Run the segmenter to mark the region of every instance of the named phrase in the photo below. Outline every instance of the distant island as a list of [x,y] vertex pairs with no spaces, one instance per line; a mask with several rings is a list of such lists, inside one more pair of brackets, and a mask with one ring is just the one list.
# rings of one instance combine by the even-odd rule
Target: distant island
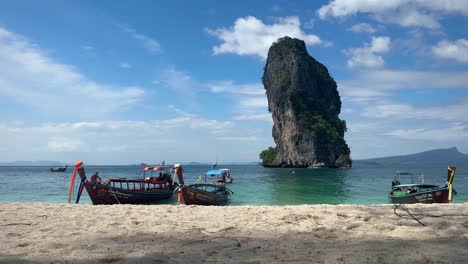
[[268,110],[272,113],[273,125],[272,134],[277,147],[271,147],[259,154],[265,167],[316,167],[339,168],[349,168],[353,165],[350,156],[350,150],[343,136],[347,129],[345,120],[340,120],[341,102],[336,83],[325,66],[308,54],[304,41],[288,37],[282,37],[270,47],[264,73],[262,80],[268,100]]
[[0,162],[0,166],[62,166],[66,165],[66,163],[55,161],[15,161],[13,162]]
[[462,165],[468,165],[468,155],[460,152],[456,147],[445,149],[438,149],[430,150],[414,154],[395,156],[384,157],[367,159],[358,160],[354,160],[354,164],[371,165],[391,165],[395,164],[404,165],[426,164],[443,165],[455,165],[453,166]]

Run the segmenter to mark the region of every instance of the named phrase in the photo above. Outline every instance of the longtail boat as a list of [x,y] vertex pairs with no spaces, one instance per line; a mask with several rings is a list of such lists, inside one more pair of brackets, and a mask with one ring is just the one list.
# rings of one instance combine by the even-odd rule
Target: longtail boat
[[65,167],[51,168],[48,170],[51,172],[65,172],[68,166],[67,164]]
[[188,205],[225,205],[228,203],[230,195],[234,193],[226,187],[224,182],[219,182],[215,184],[207,183],[202,183],[186,185],[185,186],[182,171],[182,166],[179,164],[175,164],[175,172],[178,177],[180,186],[178,188],[181,193],[181,197],[179,197],[179,203],[182,202],[180,198],[183,198],[183,202]]
[[[91,200],[94,205],[111,204],[150,204],[162,200],[171,198],[177,185],[172,180],[170,173],[166,172],[161,172],[158,177],[153,177],[149,176],[142,179],[109,179],[103,182],[99,177],[97,172],[88,179],[85,173],[83,162],[80,161],[75,163],[75,167],[71,179],[68,200],[71,203],[71,199],[76,172],[81,179],[75,203],[79,203],[80,198],[82,194],[83,188],[87,191]],[[144,171],[164,171],[168,168],[164,166],[147,166],[142,169]]]
[[[448,174],[446,183],[442,186],[421,183],[419,184],[413,184],[413,173],[403,172],[397,171],[394,179],[392,183],[392,189],[388,196],[391,203],[398,204],[425,203],[450,203],[453,199],[453,195],[457,193],[453,188],[453,181],[455,176],[456,168],[450,166],[448,169]],[[401,175],[411,175],[412,179],[412,184],[401,184],[397,178],[397,177]]]
[[202,183],[200,184],[196,184],[186,185],[182,186],[182,193],[185,204],[190,205],[226,205],[229,200],[229,196],[233,193],[224,186],[212,184],[206,184]]

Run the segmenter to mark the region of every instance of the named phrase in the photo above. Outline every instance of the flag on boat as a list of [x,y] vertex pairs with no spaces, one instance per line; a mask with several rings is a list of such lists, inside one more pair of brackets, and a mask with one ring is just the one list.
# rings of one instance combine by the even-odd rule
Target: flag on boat
[[422,172],[421,176],[419,176],[420,183],[423,184],[424,184],[424,175]]

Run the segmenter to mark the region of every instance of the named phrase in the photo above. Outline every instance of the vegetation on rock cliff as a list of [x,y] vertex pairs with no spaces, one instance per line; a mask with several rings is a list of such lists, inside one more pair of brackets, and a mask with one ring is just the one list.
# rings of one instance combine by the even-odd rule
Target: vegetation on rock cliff
[[276,156],[276,148],[272,147],[269,147],[269,148],[261,152],[259,156],[262,161],[262,165],[266,165],[273,164],[274,160]]
[[330,146],[334,146],[340,155],[343,160],[345,154],[349,157],[350,153],[350,150],[344,139],[344,134],[347,130],[346,121],[342,120],[338,118],[331,118],[327,121],[323,115],[310,113],[305,111],[297,113],[298,117],[298,121],[301,127],[305,129],[309,129],[314,132],[317,138],[316,141],[317,146],[316,147],[318,151],[317,160],[320,162],[324,161],[327,157],[327,154]]

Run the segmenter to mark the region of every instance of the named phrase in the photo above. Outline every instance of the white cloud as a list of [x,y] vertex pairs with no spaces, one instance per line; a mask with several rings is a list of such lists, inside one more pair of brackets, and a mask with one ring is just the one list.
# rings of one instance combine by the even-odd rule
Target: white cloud
[[348,31],[350,31],[358,33],[363,33],[361,32],[370,33],[375,33],[377,30],[371,25],[367,23],[358,23],[360,24],[356,24],[349,28]]
[[158,53],[162,52],[161,46],[160,45],[158,41],[150,37],[140,33],[135,30],[127,25],[120,25],[123,31],[129,34],[135,39],[139,41],[148,52],[153,53]]
[[265,91],[261,83],[254,83],[238,84],[231,80],[221,81],[217,82],[209,83],[200,82],[192,77],[190,73],[172,68],[163,71],[160,75],[158,81],[154,81],[153,83],[158,84],[163,84],[177,91],[186,92],[190,93],[195,90],[202,91],[208,91],[214,93],[225,93],[233,95],[248,95],[252,96],[265,95]]
[[265,89],[261,83],[241,84],[236,84],[232,81],[222,81],[224,82],[220,82],[209,85],[210,86],[210,90],[215,93],[222,93],[220,92],[236,94],[251,95],[263,95],[264,98],[265,93]]
[[237,84],[231,81],[225,81],[209,85],[212,93],[224,93],[228,94],[230,98],[236,99],[238,103],[238,108],[237,113],[234,117],[234,120],[251,120],[272,122],[271,114],[266,112],[268,106],[268,102],[265,93],[265,89],[261,83]]
[[397,0],[391,1],[369,0],[333,0],[328,4],[321,7],[317,13],[322,20],[329,16],[336,17],[346,17],[362,13],[370,14],[370,17],[378,21],[398,24],[404,27],[409,27],[440,28],[439,18],[443,15],[447,15],[460,14],[464,16],[468,16],[468,6],[466,1],[452,0],[424,1],[426,0]]
[[459,39],[455,41],[449,41],[445,40],[441,41],[436,45],[432,49],[433,54],[439,58],[450,59],[455,60],[461,63],[468,63],[468,39]]
[[404,27],[420,27],[432,29],[436,29],[441,27],[440,23],[439,23],[434,15],[429,15],[423,12],[415,10],[403,10],[396,13],[392,13],[384,15],[374,15],[374,18],[378,21],[383,22],[387,22],[400,25]]
[[389,51],[391,42],[389,37],[372,37],[371,43],[365,43],[363,47],[359,48],[352,48],[345,50],[345,54],[351,57],[347,63],[348,67],[352,68],[359,67],[381,67],[384,65],[384,61],[382,57],[375,54],[380,53],[385,53]]
[[268,51],[272,43],[285,36],[302,39],[307,44],[311,45],[323,43],[319,37],[313,34],[306,34],[301,29],[301,24],[299,18],[294,16],[293,17],[279,18],[277,23],[269,25],[264,23],[255,17],[251,16],[243,18],[238,18],[231,28],[218,28],[214,30],[207,29],[209,34],[218,38],[224,42],[221,45],[213,47],[213,53],[217,55],[225,53],[231,53],[241,55],[254,55],[266,60]]
[[81,144],[82,143],[78,140],[74,139],[62,138],[57,138],[55,139],[49,140],[47,145],[49,150],[59,152],[71,152],[76,151]]
[[[253,120],[269,121],[266,115],[268,104],[264,89],[262,83],[253,83],[239,84],[232,81],[223,81],[212,83],[200,83],[193,79],[189,73],[173,69],[164,71],[161,77],[162,83],[184,95],[185,96],[190,96],[194,90],[203,91],[208,91],[217,94],[225,95],[226,98],[235,102],[231,105],[235,108],[237,105],[236,113],[234,119],[237,120],[245,120],[249,117]],[[181,109],[174,109],[177,113],[182,114]],[[238,117],[243,117],[242,119],[238,119]],[[170,106],[171,108],[175,108],[174,106]]]
[[411,105],[399,103],[376,102],[365,108],[361,115],[368,117],[380,118],[399,117],[405,118],[408,116],[405,114],[411,114],[411,111],[415,109]]
[[422,107],[416,107],[410,104],[381,101],[376,102],[364,108],[362,115],[366,117],[380,118],[407,119],[422,119],[422,120],[426,119],[450,121],[467,122],[468,124],[468,117],[466,114],[466,105],[468,105],[468,98],[463,98],[463,99],[453,102],[453,104],[443,105],[437,105]]
[[242,137],[238,136],[233,136],[229,137],[220,137],[216,138],[219,140],[230,141],[258,141],[259,138],[258,137],[250,136],[246,136]]
[[376,124],[372,122],[371,123],[357,122],[349,122],[351,123],[347,123],[347,128],[349,133],[357,133],[368,132],[376,128]]
[[129,69],[133,67],[129,64],[124,62],[123,62],[119,64],[119,67],[123,69]]
[[[105,115],[117,111],[122,111],[130,107],[143,98],[144,90],[137,87],[117,87],[96,83],[80,73],[75,67],[59,63],[51,58],[36,45],[21,36],[0,27],[0,95],[10,98],[17,102],[54,115],[61,114],[73,115],[77,117],[84,116],[95,116]],[[77,100],[77,104],[86,102],[87,107],[70,107],[70,100]]]
[[161,76],[161,81],[169,87],[177,91],[182,92],[191,92],[195,88],[201,86],[195,82],[192,78],[191,75],[186,72],[178,70],[177,70],[173,68],[163,71],[163,72]]
[[256,113],[254,114],[247,114],[239,115],[234,117],[234,120],[241,120],[258,121],[263,121],[272,122],[272,118],[270,113]]
[[375,100],[384,97],[389,97],[393,91],[409,89],[467,89],[468,85],[466,81],[468,78],[468,72],[446,72],[424,71],[407,71],[387,70],[383,69],[379,70],[359,71],[354,74],[353,78],[346,80],[337,80],[340,95],[343,97],[343,101],[348,101],[360,103],[365,103],[371,100]]
[[429,129],[423,128],[401,129],[395,130],[385,133],[385,135],[396,137],[401,139],[423,141],[429,141],[452,142],[458,142],[468,139],[468,126],[458,123],[456,123],[451,125],[453,126],[442,128],[431,128]]
[[[178,112],[176,106],[171,106],[177,115],[171,118],[139,121],[133,120],[110,120],[55,123],[44,123],[36,125],[26,124],[20,122],[0,123],[0,138],[2,138],[2,148],[5,152],[0,153],[0,159],[5,160],[49,159],[69,162],[79,158],[85,159],[88,163],[109,164],[122,164],[146,162],[148,158],[158,160],[170,160],[205,161],[209,160],[219,153],[221,158],[232,161],[245,159],[250,160],[257,160],[259,150],[271,141],[271,137],[264,137],[266,130],[243,127],[232,121],[207,118],[184,112]],[[248,141],[249,147],[247,151],[240,142]],[[217,152],[223,149],[230,149],[228,152]],[[103,151],[109,155],[102,155]],[[27,147],[28,153],[24,151]]]
[[434,88],[439,89],[462,88],[468,88],[466,81],[468,77],[468,71],[452,72],[418,71],[390,70],[372,70],[370,71],[363,71],[358,73],[354,79],[342,82],[345,86],[364,87],[370,87],[375,90],[379,91],[387,90],[410,89],[423,89]]
[[353,158],[357,159],[362,158],[371,158],[396,155],[409,154],[436,148],[445,148],[453,146],[457,146],[461,151],[466,153],[468,146],[466,138],[467,133],[463,132],[461,137],[455,132],[461,130],[459,126],[465,126],[466,130],[466,123],[460,122],[449,122],[441,120],[432,120],[406,119],[382,118],[357,118],[354,116],[347,119],[347,123],[348,131],[345,136],[347,141],[351,148]]
[[176,93],[174,98],[177,98],[177,101],[182,102],[188,107],[199,107],[197,99],[197,93],[208,90],[206,84],[198,82],[198,81],[193,79],[190,73],[173,68],[168,68],[170,69],[163,70],[157,77],[160,87],[164,88],[168,88],[172,90]]
[[254,108],[262,108],[267,109],[268,105],[268,102],[266,96],[262,97],[250,98],[246,98],[240,102],[241,107]]

